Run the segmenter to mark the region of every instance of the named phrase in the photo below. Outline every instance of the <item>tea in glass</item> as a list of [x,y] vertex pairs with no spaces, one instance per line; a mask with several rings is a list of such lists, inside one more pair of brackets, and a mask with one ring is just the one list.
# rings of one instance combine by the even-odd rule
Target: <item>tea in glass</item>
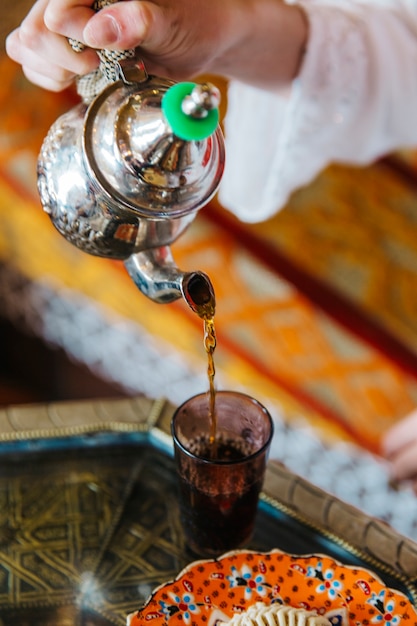
[[216,430],[213,438],[210,394],[200,394],[189,399],[178,408],[173,416],[172,427],[176,465],[179,479],[181,518],[187,545],[194,554],[205,557],[217,556],[229,550],[247,545],[253,533],[259,497],[263,482],[269,448],[273,433],[272,419],[266,408],[253,398],[245,394],[231,391],[217,391],[215,404],[216,418]]

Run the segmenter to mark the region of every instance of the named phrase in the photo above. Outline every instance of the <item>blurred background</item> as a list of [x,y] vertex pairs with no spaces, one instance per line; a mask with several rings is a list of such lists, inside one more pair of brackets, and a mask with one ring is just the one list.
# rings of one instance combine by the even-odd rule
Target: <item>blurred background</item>
[[[272,455],[323,487],[389,521],[412,537],[417,531],[414,494],[406,488],[399,492],[390,488],[383,462],[378,457],[380,435],[417,405],[417,152],[396,152],[365,169],[332,165],[307,187],[298,191],[280,213],[263,224],[247,225],[238,222],[214,200],[201,211],[187,232],[171,247],[179,268],[205,271],[213,282],[217,300],[216,324],[218,343],[215,355],[218,388],[241,388],[264,402],[273,414],[278,428]],[[176,403],[208,387],[202,323],[181,301],[168,305],[154,304],[137,291],[121,263],[91,257],[71,246],[58,234],[41,208],[36,187],[36,159],[51,124],[78,101],[74,91],[53,95],[31,85],[4,53],[4,37],[20,22],[31,2],[3,0],[1,11],[0,100],[0,405],[128,395],[164,396]]]
[[[80,363],[74,364],[61,349],[46,344],[42,338],[17,322],[12,315],[5,314],[5,306],[0,305],[0,344],[1,348],[0,367],[0,404],[4,406],[8,404],[46,401],[53,399],[102,395],[118,393],[108,381],[104,383]],[[38,130],[31,127],[31,123],[39,125],[39,115],[34,115],[27,109],[20,115],[22,108],[26,109],[24,102],[24,81],[16,75],[16,83],[10,76],[16,72],[16,67],[5,58],[5,38],[20,22],[33,5],[32,0],[20,0],[16,2],[4,0],[0,12],[0,59],[6,75],[7,85],[3,83],[1,99],[1,109],[3,116],[1,139],[1,168],[3,173],[12,177],[8,182],[12,185],[16,183],[19,189],[22,185],[25,191],[32,193],[36,190],[36,171],[33,167],[34,163],[29,156],[32,150],[36,151],[39,147],[39,138],[46,127],[41,125]],[[4,202],[7,211],[14,211],[13,206],[8,204],[11,199],[5,196]],[[66,104],[64,100],[57,113],[62,113]],[[8,265],[8,259],[2,256],[2,267],[5,260]],[[53,116],[56,110],[53,106],[51,112]],[[33,144],[33,137],[35,132],[36,138]],[[8,255],[13,253],[9,250]]]

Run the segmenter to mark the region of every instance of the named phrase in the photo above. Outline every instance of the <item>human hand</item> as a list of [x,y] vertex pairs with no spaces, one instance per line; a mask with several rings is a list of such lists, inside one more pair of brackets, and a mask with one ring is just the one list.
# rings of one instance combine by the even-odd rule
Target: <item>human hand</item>
[[[61,91],[70,85],[77,75],[84,75],[98,67],[99,60],[94,50],[87,49],[81,53],[77,53],[72,50],[67,39],[48,27],[46,23],[46,13],[49,7],[49,0],[37,0],[19,27],[12,32],[6,39],[6,53],[15,61],[21,65],[24,73],[29,80],[39,86],[52,91]],[[90,16],[94,13],[90,10]]]
[[390,461],[391,473],[393,480],[398,481],[410,480],[411,481],[415,491],[417,491],[417,410],[415,410],[388,430],[384,435],[382,442],[382,454]]
[[[274,88],[293,79],[296,75],[307,38],[307,25],[303,10],[294,5],[288,5],[280,0],[209,0],[129,0],[113,4],[96,13],[91,9],[91,0],[38,0],[19,27],[6,40],[6,50],[10,57],[21,64],[28,79],[44,88],[58,91],[68,86],[76,76],[86,74],[99,66],[94,49],[123,50],[136,48],[149,73],[181,80],[205,73],[217,74],[230,78],[237,78],[253,84]],[[80,53],[74,52],[67,41],[69,37],[86,45],[87,49]]]

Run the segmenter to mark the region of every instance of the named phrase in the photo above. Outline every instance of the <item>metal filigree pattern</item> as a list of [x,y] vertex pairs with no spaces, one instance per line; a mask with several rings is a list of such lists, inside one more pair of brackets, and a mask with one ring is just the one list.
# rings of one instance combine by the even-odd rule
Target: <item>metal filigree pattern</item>
[[136,448],[125,451],[99,450],[92,454],[88,450],[64,452],[53,451],[34,457],[34,464],[27,456],[25,463],[3,462],[0,484],[0,616],[13,610],[23,617],[34,609],[57,609],[63,605],[75,605],[81,613],[88,611],[100,615],[112,624],[124,624],[127,611],[145,600],[156,584],[174,575],[183,564],[172,473],[170,466],[156,453],[148,454]]

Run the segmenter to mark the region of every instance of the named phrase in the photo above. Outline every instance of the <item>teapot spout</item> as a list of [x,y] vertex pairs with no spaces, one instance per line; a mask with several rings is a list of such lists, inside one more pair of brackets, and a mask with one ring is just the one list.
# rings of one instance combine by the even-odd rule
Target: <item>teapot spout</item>
[[169,245],[135,253],[123,262],[134,283],[145,296],[158,303],[170,303],[182,297],[193,311],[205,320],[214,316],[215,310],[215,298],[213,286],[208,276],[201,271],[185,272],[179,269],[175,264]]

